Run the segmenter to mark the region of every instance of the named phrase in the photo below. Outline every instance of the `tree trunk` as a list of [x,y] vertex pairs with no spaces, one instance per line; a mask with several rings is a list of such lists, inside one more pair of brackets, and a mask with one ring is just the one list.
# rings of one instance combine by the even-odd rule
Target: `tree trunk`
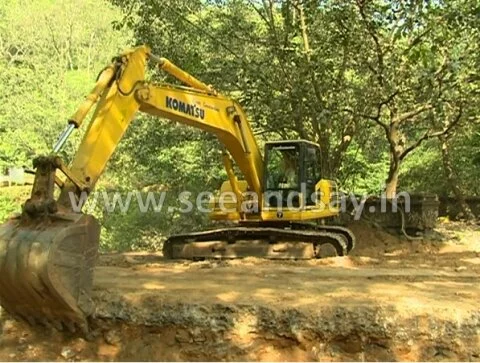
[[390,163],[388,175],[386,181],[386,189],[385,191],[387,199],[394,199],[396,195],[399,175],[401,162],[401,156],[404,149],[404,141],[398,127],[398,123],[391,122],[389,129],[387,133],[387,137],[389,141],[390,147]]
[[441,144],[442,159],[445,176],[447,180],[448,185],[451,189],[456,199],[458,205],[461,209],[466,220],[474,220],[475,217],[470,208],[466,202],[465,197],[460,187],[460,184],[456,174],[450,157],[448,143],[448,138],[444,136],[439,137]]
[[388,175],[386,182],[386,191],[385,191],[387,199],[391,199],[395,198],[396,194],[399,174],[400,168],[400,162],[398,162],[394,160],[392,160],[390,164],[390,167]]

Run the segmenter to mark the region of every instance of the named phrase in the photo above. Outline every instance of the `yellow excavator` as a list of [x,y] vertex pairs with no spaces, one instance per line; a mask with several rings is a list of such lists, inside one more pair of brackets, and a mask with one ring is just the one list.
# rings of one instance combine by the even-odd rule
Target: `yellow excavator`
[[[355,238],[348,228],[324,223],[339,215],[335,182],[322,178],[318,160],[319,145],[303,140],[266,142],[263,157],[244,111],[237,102],[220,94],[211,86],[205,84],[179,68],[166,59],[155,56],[147,45],[125,51],[101,72],[93,89],[70,119],[49,156],[36,157],[33,163],[35,177],[30,198],[22,205],[22,212],[0,226],[0,305],[13,316],[34,324],[52,325],[59,329],[88,330],[87,318],[95,312],[91,293],[100,235],[100,225],[94,217],[73,207],[91,193],[125,132],[138,111],[195,127],[214,134],[225,148],[223,161],[228,177],[211,203],[212,220],[235,222],[233,226],[187,234],[170,236],[164,243],[163,251],[165,258],[178,259],[232,258],[254,256],[275,259],[308,259],[321,257],[323,247],[333,249],[337,255],[346,255],[354,248]],[[95,105],[93,115],[71,165],[67,166],[57,154],[73,131],[79,127]],[[145,81],[145,72],[149,60],[186,86],[165,83],[157,84]],[[235,164],[244,179],[237,179]]]

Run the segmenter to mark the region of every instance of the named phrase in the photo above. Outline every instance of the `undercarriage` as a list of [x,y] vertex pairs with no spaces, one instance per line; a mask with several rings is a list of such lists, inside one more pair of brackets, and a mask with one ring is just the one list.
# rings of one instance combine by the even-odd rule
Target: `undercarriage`
[[205,259],[230,259],[250,257],[257,257],[271,259],[312,259],[324,257],[328,255],[344,256],[349,254],[355,244],[355,238],[352,232],[344,227],[291,222],[291,223],[279,225],[274,223],[265,224],[259,223],[192,233],[175,235],[168,238],[164,244],[163,251],[165,258],[174,259],[200,260]]

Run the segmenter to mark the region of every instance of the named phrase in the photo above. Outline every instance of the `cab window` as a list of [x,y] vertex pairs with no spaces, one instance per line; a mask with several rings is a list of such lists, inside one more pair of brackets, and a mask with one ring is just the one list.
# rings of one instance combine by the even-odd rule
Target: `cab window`
[[275,146],[270,149],[268,153],[267,168],[267,190],[290,189],[298,189],[299,185],[299,149],[295,146]]

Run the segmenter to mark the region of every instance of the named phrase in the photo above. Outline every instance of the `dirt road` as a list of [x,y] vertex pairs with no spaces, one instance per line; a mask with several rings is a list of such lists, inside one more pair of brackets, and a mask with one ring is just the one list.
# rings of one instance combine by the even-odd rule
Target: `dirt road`
[[348,257],[298,262],[277,262],[251,258],[240,261],[175,262],[165,261],[159,254],[108,254],[101,257],[96,272],[94,298],[97,305],[97,316],[92,322],[92,336],[87,340],[80,336],[29,328],[4,316],[0,319],[3,332],[0,336],[0,360],[299,360],[333,361],[338,360],[480,360],[480,229],[454,223],[441,226],[436,234],[423,241],[408,241],[362,226],[352,226],[360,240],[354,254]]

